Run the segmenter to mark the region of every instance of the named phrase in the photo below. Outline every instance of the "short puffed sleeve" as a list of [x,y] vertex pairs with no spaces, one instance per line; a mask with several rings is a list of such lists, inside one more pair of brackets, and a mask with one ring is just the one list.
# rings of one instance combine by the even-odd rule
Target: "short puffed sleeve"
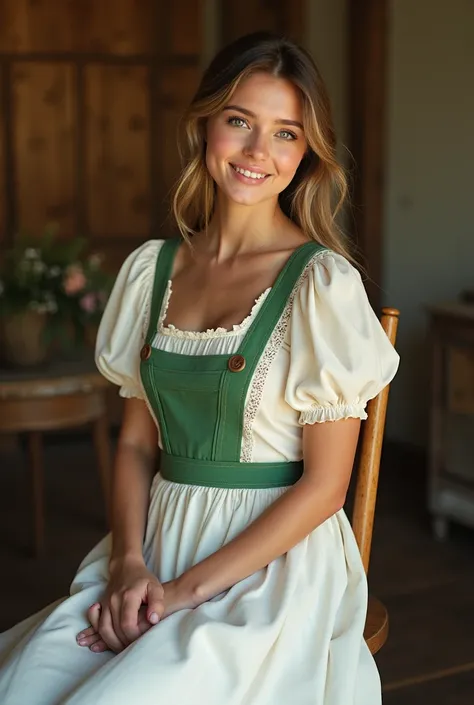
[[304,277],[301,286],[294,299],[287,337],[290,347],[290,364],[285,395],[287,403],[298,412],[301,425],[353,417],[363,419],[368,418],[365,409],[368,401],[379,393],[395,376],[399,362],[399,356],[391,344],[369,302],[359,273],[343,256],[327,251],[317,257]]
[[142,245],[128,256],[120,270],[103,314],[96,339],[95,360],[99,371],[111,382],[120,386],[119,395],[127,398],[131,397],[144,398],[139,374],[140,354],[148,323],[155,269],[158,254],[163,244],[163,240],[151,240]]

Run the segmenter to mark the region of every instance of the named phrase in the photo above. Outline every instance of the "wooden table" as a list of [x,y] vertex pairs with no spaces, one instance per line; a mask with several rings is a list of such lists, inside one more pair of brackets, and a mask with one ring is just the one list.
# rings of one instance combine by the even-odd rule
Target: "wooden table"
[[474,528],[474,304],[448,303],[429,308],[432,367],[428,501],[433,520],[434,535],[441,540],[447,537],[450,518]]
[[111,454],[106,409],[106,391],[110,384],[98,373],[90,356],[83,359],[52,364],[35,370],[31,369],[0,370],[0,433],[26,433],[28,437],[29,459],[33,495],[35,551],[37,555],[43,551],[45,518],[44,505],[44,479],[42,441],[42,432],[55,431],[92,424],[94,441],[108,515],[111,475]]

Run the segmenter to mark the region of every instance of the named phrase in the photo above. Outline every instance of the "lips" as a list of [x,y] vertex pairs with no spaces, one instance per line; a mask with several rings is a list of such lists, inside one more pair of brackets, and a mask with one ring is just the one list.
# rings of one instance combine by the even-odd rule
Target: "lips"
[[265,180],[269,176],[266,172],[254,171],[250,169],[246,169],[237,165],[231,164],[230,165],[235,172],[249,179],[260,182]]

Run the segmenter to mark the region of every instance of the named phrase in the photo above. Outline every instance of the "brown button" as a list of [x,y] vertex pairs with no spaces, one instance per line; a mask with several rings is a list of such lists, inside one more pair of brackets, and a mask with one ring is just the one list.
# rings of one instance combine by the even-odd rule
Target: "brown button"
[[246,366],[246,362],[245,358],[241,355],[234,355],[229,359],[228,364],[228,369],[232,372],[239,372],[243,370]]
[[148,344],[144,344],[140,352],[140,356],[142,361],[144,361],[148,360],[151,354],[151,346]]

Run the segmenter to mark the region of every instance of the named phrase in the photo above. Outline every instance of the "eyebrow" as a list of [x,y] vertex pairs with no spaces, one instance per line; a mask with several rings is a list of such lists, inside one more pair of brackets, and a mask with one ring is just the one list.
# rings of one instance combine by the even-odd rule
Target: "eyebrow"
[[[226,105],[223,110],[234,110],[242,113],[250,117],[255,118],[257,117],[256,114],[240,106],[236,105]],[[303,126],[300,122],[292,120],[286,119],[281,119],[279,118],[275,120],[276,124],[288,125],[297,127],[303,130]]]

